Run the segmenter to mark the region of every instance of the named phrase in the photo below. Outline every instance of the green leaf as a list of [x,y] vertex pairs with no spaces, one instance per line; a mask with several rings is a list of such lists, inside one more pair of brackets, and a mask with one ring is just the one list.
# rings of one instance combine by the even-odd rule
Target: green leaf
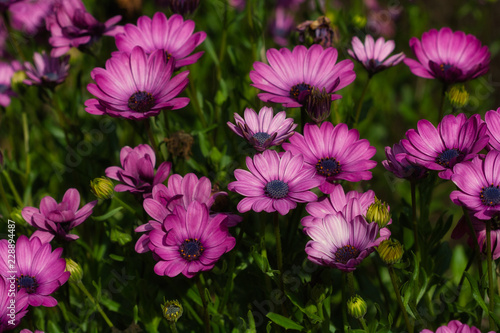
[[92,220],[93,219],[96,221],[103,221],[108,219],[115,215],[118,212],[124,208],[120,206],[108,212],[103,215],[99,216],[92,216]]
[[116,242],[123,246],[131,241],[132,241],[132,237],[130,234],[126,233],[124,233],[114,228],[111,230],[110,239],[112,242]]
[[478,281],[467,272],[464,272],[464,273],[470,284],[472,292],[472,295],[474,299],[481,307],[485,312],[489,313],[489,312],[488,308],[483,299],[480,290],[479,292]]
[[291,319],[285,317],[276,313],[270,312],[265,315],[276,324],[287,329],[303,330],[303,326],[300,325],[296,323]]
[[248,333],[252,333],[256,332],[256,330],[255,321],[251,310],[249,310],[247,314],[247,316],[249,323],[249,329],[247,331]]
[[122,262],[124,261],[124,257],[122,256],[117,255],[113,254],[110,254],[109,257],[114,260],[117,261]]

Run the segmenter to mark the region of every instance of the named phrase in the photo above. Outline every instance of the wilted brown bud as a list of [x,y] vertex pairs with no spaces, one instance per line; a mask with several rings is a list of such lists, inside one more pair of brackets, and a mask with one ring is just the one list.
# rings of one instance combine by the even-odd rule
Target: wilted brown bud
[[190,134],[186,133],[182,130],[174,133],[168,138],[165,138],[164,141],[166,142],[167,148],[169,153],[175,156],[180,156],[187,160],[191,152],[191,148],[194,142],[193,138]]
[[339,32],[337,28],[332,27],[331,22],[329,18],[325,16],[322,16],[314,21],[306,21],[302,23],[297,26],[297,30],[299,33],[299,42],[308,46],[312,44],[321,44],[324,48],[333,46],[338,43],[339,39]]

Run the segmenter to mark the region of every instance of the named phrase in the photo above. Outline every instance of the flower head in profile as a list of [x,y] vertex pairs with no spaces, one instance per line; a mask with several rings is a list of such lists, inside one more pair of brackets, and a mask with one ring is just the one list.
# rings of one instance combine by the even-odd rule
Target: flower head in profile
[[134,148],[126,146],[121,149],[120,155],[121,167],[116,166],[108,167],[105,171],[106,176],[112,179],[122,182],[114,187],[115,192],[127,192],[143,194],[144,197],[150,197],[154,186],[161,183],[167,179],[171,169],[171,162],[162,162],[155,173],[154,168],[156,164],[156,157],[152,148],[146,144],[141,144]]
[[[11,276],[5,277],[0,274],[0,332],[8,331],[18,326],[21,320],[28,312],[28,293],[23,289],[17,291],[14,297],[10,297],[11,289],[16,289],[16,278],[12,278]],[[7,248],[5,248],[6,252]]]
[[282,111],[273,116],[273,109],[268,107],[263,107],[258,114],[252,109],[248,108],[245,109],[243,118],[235,112],[234,116],[236,125],[228,121],[227,124],[231,130],[241,137],[245,138],[256,150],[261,152],[270,147],[280,145],[286,140],[294,134],[294,129],[298,126],[294,122],[293,118],[286,118],[286,112]]
[[198,272],[211,270],[223,254],[231,250],[235,244],[235,239],[230,235],[224,222],[226,215],[220,214],[210,217],[207,206],[194,200],[186,209],[181,206],[176,206],[173,213],[167,216],[159,229],[151,230],[150,239],[152,246],[152,250],[159,260],[154,269],[155,273],[161,276],[165,275],[170,277],[174,277],[181,273],[188,278],[194,277]]
[[406,132],[407,139],[403,139],[401,143],[407,152],[406,160],[410,162],[424,167],[428,169],[440,171],[438,176],[443,179],[450,179],[453,167],[458,163],[472,159],[478,153],[485,147],[488,142],[488,137],[486,134],[486,126],[477,113],[468,119],[463,113],[456,116],[452,115],[445,116],[436,128],[432,123],[425,119],[420,120],[417,124],[417,130],[411,129]]
[[496,110],[491,110],[485,113],[485,121],[487,129],[487,134],[489,137],[488,147],[486,148],[493,149],[500,151],[500,107]]
[[42,54],[35,52],[33,57],[34,61],[34,66],[26,61],[24,65],[28,79],[24,81],[25,84],[30,85],[43,85],[52,88],[61,83],[65,80],[68,74],[69,66],[69,55],[61,58],[55,58],[48,55],[43,51]]
[[132,50],[131,54],[120,53],[107,60],[105,69],[101,68],[92,69],[91,76],[96,83],[89,83],[86,89],[97,98],[86,100],[86,111],[91,114],[100,115],[107,114],[111,116],[138,120],[158,115],[163,110],[175,110],[185,107],[189,102],[189,98],[176,96],[187,87],[189,70],[172,77],[175,60],[167,61],[165,53],[159,49],[148,56],[142,48],[138,46]]
[[280,215],[285,215],[292,209],[296,208],[298,202],[311,202],[317,200],[317,195],[308,190],[318,186],[321,182],[319,179],[313,178],[314,174],[313,170],[304,168],[304,160],[301,154],[293,155],[289,152],[285,153],[280,157],[276,151],[271,150],[267,150],[260,154],[255,155],[253,159],[249,157],[246,158],[246,163],[249,171],[239,169],[235,170],[234,175],[237,180],[228,184],[228,189],[246,197],[239,202],[237,208],[240,213],[246,212],[250,210],[257,212],[265,211],[270,212],[278,211]]
[[304,105],[307,97],[314,87],[321,91],[325,89],[333,101],[342,97],[333,92],[343,88],[353,82],[356,76],[353,70],[353,64],[351,60],[343,60],[336,64],[338,53],[335,48],[329,47],[325,49],[319,45],[313,45],[308,49],[300,44],[291,51],[285,48],[279,50],[269,49],[266,54],[269,65],[259,62],[253,63],[254,69],[249,73],[253,86],[265,92],[258,94],[261,100],[265,102],[281,103],[285,107],[299,107]]
[[206,38],[206,34],[204,31],[193,33],[195,26],[195,22],[191,20],[185,20],[179,15],[173,15],[168,19],[163,12],[156,12],[152,19],[146,16],[139,17],[137,25],[125,24],[123,33],[115,35],[116,45],[119,51],[130,54],[136,45],[142,47],[146,54],[150,54],[157,50],[162,50],[166,55],[166,60],[175,59],[175,69],[195,63],[205,52],[199,52],[192,54],[195,48],[201,44]]
[[80,195],[77,189],[70,188],[65,193],[61,202],[59,203],[53,198],[49,196],[44,197],[40,203],[40,208],[32,207],[25,207],[22,211],[22,215],[26,222],[37,229],[30,238],[37,237],[43,242],[49,242],[55,237],[61,240],[70,241],[78,239],[78,235],[68,233],[73,229],[85,221],[92,213],[93,208],[97,204],[97,200],[86,204],[80,209],[78,209],[80,204]]
[[284,143],[283,148],[293,154],[303,154],[305,167],[315,173],[315,179],[320,180],[323,184],[319,189],[324,193],[331,193],[333,187],[332,182],[336,180],[345,180],[353,182],[371,179],[372,174],[369,170],[376,166],[376,161],[369,160],[376,153],[376,149],[370,145],[366,139],[359,139],[359,132],[355,129],[349,130],[346,124],[339,124],[336,126],[329,122],[322,122],[321,127],[311,124],[304,125],[304,135],[297,133],[289,139],[290,143]]
[[[452,320],[446,325],[440,326],[435,332],[436,333],[481,333],[481,330],[473,326],[469,326],[466,324],[462,324],[460,321],[456,320]],[[434,331],[432,331],[428,329],[423,329],[425,330],[420,331],[420,333],[434,333]],[[487,333],[494,333],[494,331],[491,331]]]
[[55,0],[53,13],[46,17],[46,28],[52,33],[49,41],[53,48],[50,54],[54,57],[58,57],[64,54],[72,47],[80,47],[89,45],[104,35],[109,36],[113,36],[122,30],[116,25],[120,20],[122,16],[115,16],[111,18],[104,23],[97,21],[86,9],[81,0]]
[[12,78],[14,74],[14,69],[12,65],[4,62],[0,62],[0,106],[7,107],[11,101],[10,97],[16,96],[16,93],[12,90],[11,83]]
[[493,150],[488,152],[484,160],[477,156],[471,161],[468,161],[457,164],[453,169],[453,174],[451,178],[458,188],[450,194],[450,199],[457,205],[464,206],[472,212],[476,218],[483,220],[488,220],[499,215],[500,211],[500,152]]
[[371,76],[383,70],[396,65],[403,61],[406,56],[402,52],[387,58],[395,48],[395,44],[393,40],[386,41],[382,36],[375,41],[371,35],[366,35],[364,45],[357,36],[353,37],[352,42],[352,50],[348,49],[348,54],[357,61],[362,64],[369,74]]
[[9,241],[5,240],[0,240],[1,259],[0,262],[0,274],[7,278],[15,271],[15,276],[18,292],[23,289],[28,295],[28,302],[30,306],[41,306],[52,307],[57,305],[57,300],[50,295],[68,280],[70,273],[65,271],[66,261],[60,257],[63,250],[62,248],[58,248],[53,251],[50,243],[42,243],[38,237],[32,237],[29,240],[25,235],[21,235],[16,242],[16,258],[15,269],[11,269],[7,258]]
[[407,152],[401,143],[395,143],[392,148],[388,146],[385,148],[385,152],[387,160],[382,161],[382,165],[389,171],[393,173],[396,177],[400,178],[409,179],[419,179],[425,177],[427,174],[427,169],[415,163],[410,162],[407,158]]
[[470,34],[468,35],[461,31],[453,32],[449,27],[445,27],[437,31],[435,28],[423,34],[421,40],[415,37],[410,38],[410,46],[418,60],[407,58],[403,61],[409,67],[413,74],[423,78],[436,79],[448,84],[468,81],[485,74],[489,69],[490,57],[490,53],[487,46],[482,46],[480,41],[474,36]]

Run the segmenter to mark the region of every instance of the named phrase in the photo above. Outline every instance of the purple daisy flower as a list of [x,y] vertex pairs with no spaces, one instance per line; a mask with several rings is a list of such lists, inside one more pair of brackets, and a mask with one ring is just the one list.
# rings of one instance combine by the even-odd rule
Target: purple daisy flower
[[42,54],[35,52],[33,57],[35,66],[28,62],[24,64],[28,79],[23,82],[28,85],[44,85],[52,88],[61,83],[65,80],[68,74],[69,66],[69,55],[59,58],[54,58],[42,51]]
[[320,187],[321,192],[329,194],[335,188],[331,183],[336,180],[344,180],[355,182],[362,180],[368,180],[372,178],[372,174],[369,170],[376,166],[376,161],[369,160],[376,152],[375,148],[369,145],[369,142],[365,139],[359,139],[359,132],[355,129],[349,130],[346,124],[339,124],[336,126],[329,122],[322,122],[321,127],[311,124],[304,125],[304,135],[297,133],[289,139],[290,143],[284,143],[282,148],[295,154],[304,154],[304,163],[307,168],[315,173],[315,178],[319,180],[323,183]]
[[453,191],[450,195],[451,200],[457,205],[464,206],[472,212],[476,218],[483,220],[488,220],[497,215],[500,211],[500,152],[493,150],[486,154],[484,160],[477,156],[473,160],[460,163],[454,166],[451,179],[457,186],[459,190]]
[[[22,289],[16,292],[15,296],[11,297],[9,294],[11,293],[11,289],[17,289],[16,280],[17,279],[9,277],[5,278],[0,274],[0,332],[10,330],[18,326],[21,320],[28,312],[28,295],[24,289]],[[14,299],[15,303],[11,303]]]
[[285,48],[279,50],[269,49],[266,54],[269,65],[259,62],[253,62],[254,69],[250,73],[250,77],[253,83],[251,85],[266,92],[257,95],[264,102],[282,103],[284,107],[300,107],[305,105],[308,96],[314,87],[321,91],[326,90],[326,93],[331,94],[331,101],[342,97],[332,93],[343,88],[353,82],[356,76],[353,70],[354,66],[352,60],[346,60],[336,63],[338,54],[336,49],[330,47],[325,49],[320,45],[313,45],[308,49],[300,44],[291,51]]
[[231,250],[237,241],[230,235],[224,222],[226,216],[219,214],[210,218],[207,206],[196,201],[192,201],[186,209],[181,206],[175,207],[173,214],[168,215],[162,224],[161,229],[155,229],[150,232],[150,239],[154,254],[160,259],[154,269],[155,273],[161,276],[165,275],[171,277],[176,276],[180,273],[189,278],[194,277],[198,272],[211,270],[223,254]]
[[487,145],[489,139],[486,133],[486,126],[477,113],[468,119],[463,113],[456,116],[452,115],[445,116],[436,128],[432,123],[425,119],[420,120],[417,124],[417,130],[411,129],[406,132],[407,139],[403,139],[401,143],[407,152],[406,159],[410,162],[424,167],[428,169],[440,171],[438,175],[443,179],[450,179],[454,165],[458,163],[472,159],[478,153]]
[[346,220],[341,213],[328,215],[313,225],[307,228],[306,232],[312,240],[307,243],[305,250],[308,255],[309,260],[319,265],[337,268],[345,272],[354,271],[364,258],[365,258],[373,251],[379,230],[378,223],[367,223],[365,219],[359,215],[350,220]]
[[53,47],[51,54],[54,57],[58,57],[64,54],[72,47],[77,47],[86,46],[92,43],[103,35],[112,36],[122,31],[122,28],[115,25],[120,21],[121,16],[115,16],[103,23],[96,20],[86,9],[81,0],[56,0],[54,4],[54,10],[46,19],[46,28],[51,32],[50,43]]
[[144,198],[151,197],[151,192],[154,186],[161,183],[167,179],[171,169],[171,162],[162,162],[155,173],[154,169],[156,162],[156,157],[152,148],[146,144],[141,144],[134,148],[127,146],[123,147],[120,152],[121,168],[116,166],[108,167],[105,171],[106,176],[112,179],[119,181],[123,183],[115,186],[114,191],[121,192],[142,193]]
[[487,128],[487,134],[489,138],[488,148],[493,149],[500,151],[500,107],[496,110],[491,110],[485,113],[485,121]]
[[2,260],[0,260],[0,274],[7,278],[15,271],[15,274],[18,291],[24,289],[28,295],[28,302],[30,306],[41,306],[52,307],[57,305],[57,300],[50,295],[68,280],[70,273],[65,271],[66,265],[66,261],[60,257],[63,250],[62,248],[58,248],[53,251],[50,243],[42,243],[38,237],[33,237],[29,240],[25,235],[21,235],[16,242],[16,266],[14,270],[9,268],[7,256],[9,243],[6,239],[0,240],[0,247]]
[[11,25],[14,29],[22,31],[30,35],[35,35],[39,32],[45,29],[45,19],[53,10],[55,0],[23,0],[12,4],[9,8]]
[[92,114],[99,115],[107,114],[113,117],[119,117],[138,120],[158,115],[163,110],[175,110],[185,107],[189,102],[189,98],[181,97],[175,97],[187,87],[189,71],[185,71],[171,78],[174,68],[174,60],[166,62],[166,54],[160,50],[155,51],[148,57],[142,48],[137,45],[129,56],[123,52],[106,61],[106,69],[96,68],[92,70],[91,77],[97,82],[88,84],[87,88],[90,93],[97,97],[97,99],[90,99],[85,102],[87,112]]
[[302,155],[293,155],[289,152],[285,153],[280,157],[276,151],[270,150],[266,150],[261,154],[255,155],[253,159],[249,157],[246,158],[246,163],[249,171],[239,169],[235,170],[234,175],[237,180],[228,184],[228,189],[246,197],[238,203],[237,209],[241,213],[251,210],[258,212],[264,211],[269,212],[278,211],[281,215],[285,215],[292,209],[296,208],[298,202],[311,202],[317,200],[317,195],[308,190],[318,186],[321,182],[319,179],[313,178],[314,174],[314,170],[304,168],[304,160]]
[[418,60],[407,58],[403,61],[409,67],[413,74],[420,77],[432,79],[436,78],[447,84],[467,81],[485,74],[489,69],[490,57],[490,53],[487,46],[482,46],[480,41],[473,35],[467,35],[461,31],[453,32],[448,26],[438,30],[432,29],[422,35],[421,42],[417,37],[412,37],[409,42],[413,52]]
[[386,147],[385,152],[387,160],[382,161],[382,165],[389,171],[393,173],[396,177],[400,178],[409,179],[419,179],[425,177],[427,174],[427,169],[415,163],[410,162],[407,158],[407,152],[401,143],[393,144],[393,147]]
[[205,52],[199,52],[191,55],[195,48],[201,44],[206,38],[206,34],[204,31],[193,33],[195,26],[195,22],[191,20],[185,20],[179,15],[172,15],[168,20],[163,12],[156,12],[152,19],[146,16],[139,17],[137,25],[127,24],[124,27],[124,32],[116,35],[115,38],[118,50],[127,53],[131,53],[135,46],[141,46],[148,55],[159,49],[166,53],[166,60],[175,59],[175,69],[195,63]]
[[288,43],[288,37],[295,27],[294,19],[293,16],[288,13],[287,12],[284,7],[277,7],[275,11],[275,17],[270,20],[269,28],[272,36],[275,43],[281,46],[286,46]]
[[352,49],[347,51],[350,56],[363,65],[368,72],[370,77],[383,70],[396,65],[403,61],[405,57],[404,53],[402,52],[387,58],[395,48],[395,43],[391,40],[387,41],[387,43],[383,37],[378,38],[376,42],[371,35],[366,35],[364,45],[358,37],[353,37],[352,42]]
[[[460,321],[456,320],[452,320],[446,325],[444,325],[438,328],[435,332],[436,333],[481,333],[480,329],[477,328],[473,326],[469,326],[466,324],[462,324]],[[423,330],[419,332],[421,333],[434,333],[433,331],[426,329]],[[493,331],[491,331],[487,333],[496,333]]]
[[38,229],[30,238],[37,237],[43,242],[46,243],[51,241],[55,236],[61,240],[70,241],[78,239],[79,236],[68,233],[74,228],[84,222],[92,213],[93,207],[97,204],[97,200],[88,203],[79,210],[80,200],[80,195],[77,189],[70,188],[65,193],[61,202],[59,203],[53,198],[49,196],[44,197],[40,203],[40,209],[33,207],[24,207],[21,214],[27,223]]
[[36,330],[33,332],[31,330],[27,329],[24,329],[20,331],[20,333],[44,333],[43,331],[37,330]]
[[293,118],[286,118],[286,111],[278,112],[273,118],[273,109],[268,107],[263,107],[258,114],[251,108],[246,108],[244,112],[244,119],[236,113],[234,115],[236,125],[228,121],[227,124],[231,130],[241,137],[245,138],[256,150],[261,152],[270,147],[280,145],[286,140],[294,134],[294,130],[297,126],[294,122]]
[[11,86],[11,81],[14,74],[14,70],[11,64],[2,62],[0,62],[0,106],[7,107],[10,103],[10,98],[17,95],[12,89]]

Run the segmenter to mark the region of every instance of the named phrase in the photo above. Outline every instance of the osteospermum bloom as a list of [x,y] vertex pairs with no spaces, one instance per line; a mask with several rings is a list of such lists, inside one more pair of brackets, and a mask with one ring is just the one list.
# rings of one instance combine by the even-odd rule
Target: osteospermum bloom
[[438,176],[443,179],[450,179],[453,167],[458,163],[472,159],[478,153],[485,147],[488,142],[488,137],[486,134],[486,126],[477,113],[468,119],[463,113],[456,116],[452,115],[445,116],[436,128],[432,123],[425,119],[420,120],[417,124],[417,130],[411,129],[407,131],[406,135],[408,139],[403,139],[401,143],[407,152],[406,159],[412,163],[420,165],[428,169],[440,171]]
[[348,221],[344,217],[341,213],[328,215],[315,224],[309,227],[306,232],[312,240],[307,243],[305,250],[308,255],[309,260],[319,265],[332,267],[347,272],[354,271],[364,258],[374,251],[375,242],[378,234],[379,228],[377,223],[367,223],[365,219],[359,215]]
[[87,112],[97,115],[107,114],[113,117],[119,117],[131,119],[142,119],[158,115],[162,109],[173,110],[185,107],[189,102],[189,98],[181,97],[176,97],[187,85],[189,71],[185,71],[171,78],[174,68],[174,60],[166,61],[166,54],[160,50],[154,51],[149,57],[141,47],[137,46],[132,50],[131,54],[121,53],[106,61],[106,68],[96,68],[92,70],[91,77],[97,82],[88,84],[87,88],[90,93],[97,97],[97,99],[90,99],[85,102]]
[[485,121],[487,128],[487,134],[489,137],[488,148],[493,149],[500,151],[500,107],[496,110],[491,110],[485,113]]
[[0,274],[0,333],[17,327],[21,320],[26,314],[28,311],[28,295],[24,289],[19,290],[13,297],[11,289],[17,289],[16,283],[16,279],[9,277],[5,278]]
[[58,248],[53,251],[50,243],[42,243],[38,237],[33,237],[29,240],[25,235],[21,235],[17,240],[16,245],[16,260],[14,270],[7,257],[9,241],[5,240],[0,240],[1,259],[0,262],[0,274],[7,278],[15,271],[15,275],[18,291],[24,289],[28,296],[28,302],[30,306],[41,306],[52,307],[57,305],[57,300],[50,295],[68,280],[70,273],[65,271],[66,261],[60,257],[63,250],[62,248]]
[[206,34],[204,31],[193,33],[196,24],[191,20],[185,20],[179,15],[172,15],[168,20],[163,12],[156,12],[152,19],[146,16],[139,17],[137,25],[127,24],[123,27],[125,32],[115,35],[116,45],[119,51],[131,53],[135,46],[141,46],[148,55],[159,49],[166,53],[168,59],[175,59],[175,69],[195,63],[205,52],[199,52],[191,54],[197,46],[201,44],[206,38]]
[[105,171],[106,176],[112,179],[122,182],[114,187],[115,192],[127,192],[143,194],[145,198],[151,196],[151,192],[154,186],[161,183],[167,179],[171,169],[171,162],[162,162],[155,173],[154,168],[156,164],[156,157],[152,148],[146,144],[141,144],[134,148],[127,146],[123,147],[120,152],[120,156],[121,168],[117,166],[108,167]]
[[451,200],[457,205],[464,206],[472,212],[476,218],[483,220],[488,220],[500,213],[500,152],[493,150],[486,155],[483,161],[478,155],[471,161],[463,162],[456,165],[453,169],[453,174],[450,179],[457,185],[459,190],[453,191],[450,195]]
[[[481,330],[473,326],[469,326],[466,324],[462,324],[460,321],[456,320],[452,320],[446,325],[444,325],[438,328],[435,332],[436,333],[481,333]],[[428,329],[423,329],[425,330],[420,331],[420,333],[434,333],[434,332]],[[490,331],[489,333],[494,333],[494,331]]]
[[7,107],[10,103],[10,97],[16,96],[15,92],[11,89],[11,81],[14,74],[14,70],[11,64],[0,62],[0,106]]
[[54,57],[58,57],[64,54],[72,47],[79,47],[89,45],[104,35],[113,36],[122,30],[122,29],[115,25],[120,21],[121,16],[115,16],[111,18],[104,23],[97,21],[86,9],[81,0],[56,0],[54,4],[54,8],[51,14],[46,19],[46,28],[51,32],[50,43],[53,47],[51,54]]
[[43,242],[50,242],[55,236],[61,240],[70,241],[78,239],[79,236],[68,233],[74,228],[84,222],[92,213],[93,207],[97,204],[97,200],[88,203],[79,210],[80,200],[80,195],[77,189],[70,188],[65,193],[61,202],[59,203],[53,198],[49,196],[42,198],[39,209],[35,207],[25,207],[22,211],[22,215],[26,222],[37,229],[30,238],[37,237]]
[[464,82],[480,76],[486,73],[489,69],[490,57],[490,53],[487,46],[482,46],[480,41],[473,35],[467,35],[461,31],[453,32],[449,27],[445,27],[437,31],[435,28],[423,34],[421,40],[415,37],[410,38],[410,46],[418,60],[407,58],[404,61],[409,67],[413,74],[421,77],[430,79],[435,78],[440,80],[447,84],[458,82]]
[[194,277],[198,272],[212,269],[221,256],[232,249],[235,244],[235,240],[227,230],[227,226],[223,223],[226,216],[219,214],[210,218],[207,206],[196,201],[192,201],[186,209],[181,206],[176,206],[173,213],[167,216],[160,229],[151,230],[150,238],[153,248],[152,250],[159,260],[154,269],[155,273],[161,276],[165,275],[171,277],[176,276],[180,273],[189,278]]
[[28,85],[34,84],[37,85],[44,85],[49,87],[53,87],[64,82],[68,74],[69,66],[69,55],[61,58],[55,58],[48,55],[43,50],[42,54],[35,52],[33,57],[34,61],[34,67],[30,62],[25,62],[24,67],[25,65],[26,74],[29,79],[23,81]]
[[364,45],[357,36],[353,37],[352,42],[352,49],[347,51],[349,55],[363,65],[363,66],[368,72],[370,76],[371,76],[383,70],[396,65],[403,61],[405,57],[404,53],[402,52],[387,58],[395,48],[395,43],[391,40],[387,41],[382,37],[378,38],[376,42],[371,35],[366,35]]
[[385,152],[387,160],[382,161],[382,165],[389,171],[393,173],[396,177],[400,178],[409,179],[419,179],[425,177],[427,174],[427,169],[415,163],[410,162],[407,158],[407,152],[404,148],[401,143],[396,143],[398,144],[394,144],[392,148],[388,146],[385,148]]
[[331,94],[331,99],[335,100],[342,97],[333,93],[353,82],[356,76],[353,70],[353,64],[351,60],[344,60],[336,63],[338,54],[337,49],[330,47],[324,49],[319,45],[313,45],[308,49],[300,44],[291,51],[285,48],[279,50],[269,49],[266,54],[269,65],[259,62],[253,62],[254,70],[249,73],[253,86],[265,92],[257,95],[264,102],[282,103],[284,107],[299,107],[304,105],[308,96],[314,87],[321,91],[326,90],[326,93]]
[[286,112],[284,111],[278,112],[273,118],[273,109],[268,107],[263,107],[258,114],[251,108],[247,108],[245,109],[243,118],[235,112],[234,116],[236,125],[228,121],[227,124],[231,130],[241,137],[245,138],[256,150],[262,151],[272,146],[281,145],[283,142],[294,134],[294,129],[298,126],[294,122],[293,118],[286,118]]
[[321,127],[311,124],[304,125],[304,135],[297,133],[289,139],[290,143],[284,143],[282,148],[295,154],[303,154],[306,167],[315,173],[315,178],[321,181],[324,184],[319,189],[325,193],[330,193],[333,189],[331,182],[338,180],[345,180],[353,182],[371,179],[372,174],[369,170],[376,166],[376,161],[369,160],[376,152],[375,148],[369,145],[369,142],[365,139],[359,139],[359,132],[355,129],[349,130],[346,124],[339,124],[336,126],[329,122],[322,122]]
[[239,202],[237,207],[238,211],[242,213],[251,210],[258,212],[264,211],[269,212],[278,211],[281,215],[285,215],[292,209],[296,208],[298,202],[309,202],[317,200],[317,196],[309,190],[319,185],[322,182],[314,177],[314,170],[304,168],[304,160],[302,155],[293,155],[289,152],[285,153],[280,157],[276,151],[267,150],[260,154],[255,155],[253,159],[249,157],[246,158],[246,163],[249,171],[239,169],[235,170],[234,175],[237,180],[228,184],[228,189],[246,197]]
[[31,35],[35,35],[43,29],[45,31],[45,19],[52,11],[55,0],[22,0],[12,4],[9,8],[11,25],[14,29],[23,31],[23,32]]

